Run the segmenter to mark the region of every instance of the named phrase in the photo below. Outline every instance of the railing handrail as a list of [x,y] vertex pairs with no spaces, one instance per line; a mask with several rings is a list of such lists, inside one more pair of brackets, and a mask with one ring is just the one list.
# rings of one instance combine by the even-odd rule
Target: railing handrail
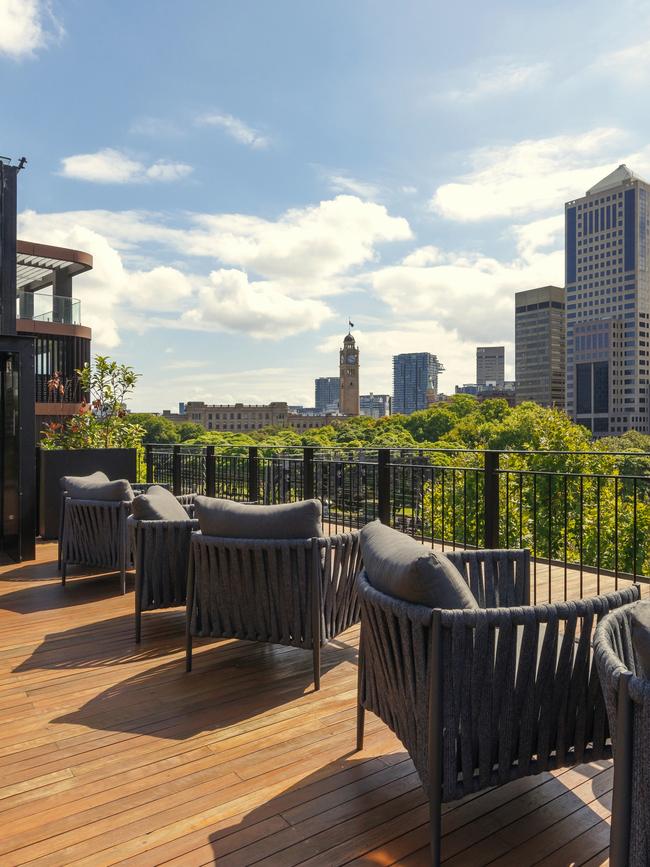
[[[299,450],[306,448],[312,448],[316,451],[339,451],[360,452],[377,451],[404,452],[417,453],[421,452],[482,454],[486,452],[490,452],[502,455],[544,455],[598,457],[613,457],[632,456],[638,458],[646,457],[650,459],[650,452],[645,452],[632,450],[628,451],[546,450],[524,449],[509,449],[449,447],[444,448],[422,447],[379,446],[375,445],[361,446],[349,446],[342,444],[334,446],[307,445],[283,445],[261,442],[253,445],[249,444],[216,445],[212,446],[215,450],[224,451],[232,449],[246,449],[253,447],[260,449]],[[207,448],[209,444],[163,443],[142,443],[142,447],[153,448],[166,448],[170,449],[177,445],[183,448],[203,449]]]

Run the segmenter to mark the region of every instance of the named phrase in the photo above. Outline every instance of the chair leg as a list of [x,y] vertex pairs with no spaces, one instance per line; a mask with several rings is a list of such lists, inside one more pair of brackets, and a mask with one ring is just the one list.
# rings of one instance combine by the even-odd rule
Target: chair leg
[[62,586],[66,586],[66,565],[67,565],[64,560],[61,564],[61,574]]
[[441,861],[441,852],[442,826],[441,808],[442,806],[440,792],[437,788],[436,793],[430,799],[430,834],[431,864],[435,867],[440,867]]
[[186,672],[192,672],[192,636],[188,628],[186,635]]
[[313,652],[313,664],[314,686],[315,691],[320,691],[320,671],[321,667],[320,656],[320,642],[314,643]]
[[120,569],[120,577],[121,581],[122,593],[124,596],[126,593],[126,570],[124,567]]
[[141,644],[141,611],[136,609],[135,618],[135,640],[136,644]]
[[364,733],[365,713],[365,709],[361,703],[359,702],[357,706],[357,731],[356,750],[359,751],[363,750],[364,744]]

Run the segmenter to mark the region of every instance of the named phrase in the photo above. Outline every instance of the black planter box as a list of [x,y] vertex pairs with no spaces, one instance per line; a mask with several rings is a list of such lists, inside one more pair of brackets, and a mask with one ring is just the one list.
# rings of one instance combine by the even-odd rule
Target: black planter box
[[61,500],[60,477],[69,475],[82,476],[101,470],[111,479],[128,479],[131,483],[137,480],[137,450],[133,448],[112,448],[107,449],[52,450],[39,449],[39,535],[45,539],[56,539],[58,535]]

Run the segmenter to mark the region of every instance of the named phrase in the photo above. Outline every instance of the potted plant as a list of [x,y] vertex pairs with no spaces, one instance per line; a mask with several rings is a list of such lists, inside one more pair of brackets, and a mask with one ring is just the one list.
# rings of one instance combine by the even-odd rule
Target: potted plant
[[[106,356],[96,355],[93,364],[76,371],[77,381],[84,396],[76,415],[52,421],[45,425],[41,433],[39,471],[39,533],[44,538],[54,538],[58,535],[61,498],[59,478],[68,475],[85,475],[101,469],[110,478],[125,478],[132,482],[136,482],[138,451],[145,429],[130,419],[125,407],[126,401],[133,392],[139,376],[130,366],[118,363]],[[66,386],[57,372],[48,383],[49,391],[60,397],[65,396]]]

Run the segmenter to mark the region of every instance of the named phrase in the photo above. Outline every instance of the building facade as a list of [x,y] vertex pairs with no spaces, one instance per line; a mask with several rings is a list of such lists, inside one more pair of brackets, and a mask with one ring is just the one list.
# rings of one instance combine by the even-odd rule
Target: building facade
[[380,418],[391,415],[391,411],[392,399],[391,395],[370,393],[369,395],[360,395],[360,415],[376,418]]
[[443,365],[439,362],[437,356],[426,352],[401,354],[393,357],[393,391],[392,412],[398,414],[409,414],[418,410],[425,409],[433,403],[438,392],[438,376],[444,369]]
[[315,409],[317,413],[334,412],[338,410],[340,393],[340,377],[320,377],[315,379]]
[[339,355],[340,372],[339,381],[339,412],[345,416],[358,416],[360,412],[359,354],[359,350],[351,333],[345,336]]
[[202,424],[207,430],[228,431],[246,431],[259,429],[270,426],[287,427],[288,413],[288,406],[286,402],[272,402],[266,405],[246,405],[239,403],[232,405],[212,405],[196,401],[187,401],[185,405],[185,415],[173,414],[167,411],[163,411],[163,417],[168,418],[173,421],[189,421]]
[[477,347],[476,354],[476,381],[478,386],[484,386],[489,383],[493,383],[498,386],[503,384],[505,376],[505,346],[493,346],[491,347]]
[[645,433],[650,432],[648,393],[650,378],[650,282],[648,270],[648,246],[650,239],[648,208],[650,186],[622,164],[580,198],[565,204],[566,280],[566,410],[573,419],[589,428],[597,436],[622,433],[632,429]]
[[480,402],[492,399],[505,399],[510,406],[515,406],[516,400],[515,381],[505,381],[497,385],[492,383],[480,386],[473,383],[455,387],[455,394],[465,394],[475,397]]
[[236,432],[247,432],[271,426],[299,430],[304,430],[321,427],[334,423],[341,418],[335,415],[306,415],[290,412],[286,402],[272,402],[266,405],[245,405],[241,403],[222,405],[213,405],[195,401],[189,401],[184,404],[185,413],[174,413],[169,410],[163,410],[162,417],[176,423],[189,421],[201,424],[209,431]]
[[517,403],[532,401],[543,406],[565,409],[566,363],[566,326],[565,289],[555,286],[546,286],[515,293],[515,374]]

